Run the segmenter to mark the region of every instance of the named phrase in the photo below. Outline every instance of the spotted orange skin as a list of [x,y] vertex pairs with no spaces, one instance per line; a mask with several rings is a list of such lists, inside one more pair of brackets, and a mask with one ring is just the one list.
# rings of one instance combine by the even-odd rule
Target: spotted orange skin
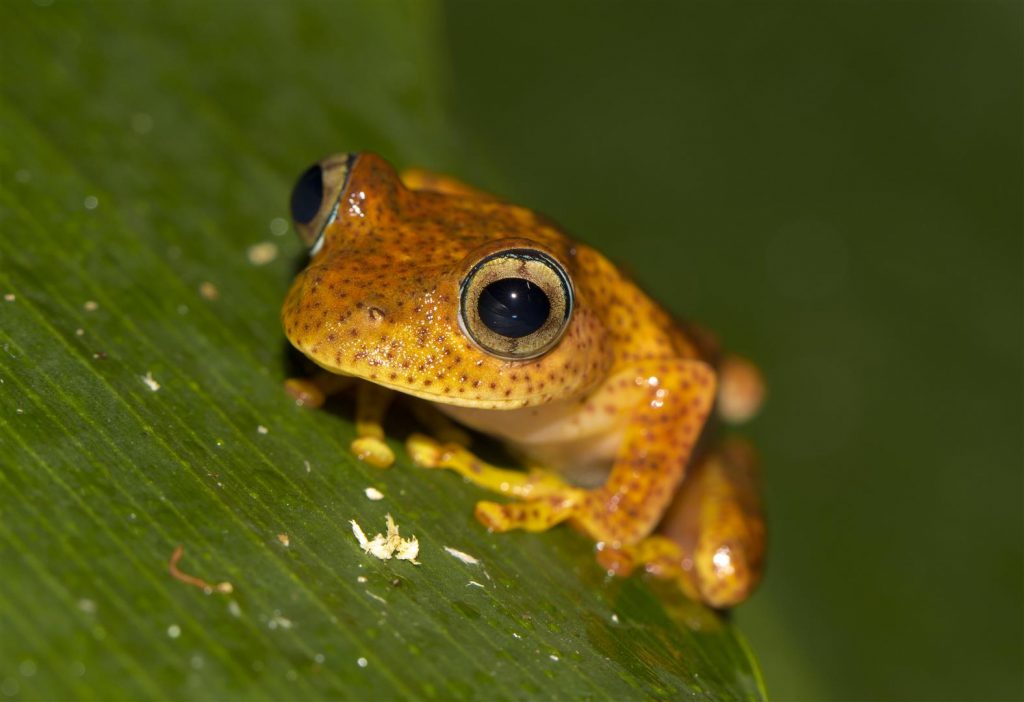
[[[705,337],[681,326],[597,251],[566,236],[544,217],[439,176],[421,172],[406,173],[405,182],[387,162],[372,154],[361,154],[353,166],[334,221],[325,230],[323,244],[291,286],[282,309],[283,329],[293,345],[327,371],[355,377],[444,406],[453,417],[483,430],[506,423],[522,428],[499,436],[513,444],[538,437],[517,447],[557,469],[587,451],[587,446],[614,442],[615,447],[595,449],[595,455],[614,454],[610,473],[602,486],[587,490],[572,487],[552,488],[542,496],[504,505],[481,503],[476,516],[494,531],[515,528],[542,530],[566,518],[612,551],[643,545],[675,497],[715,399],[717,353]],[[512,248],[536,248],[558,261],[574,283],[575,304],[567,332],[552,349],[536,359],[509,361],[487,353],[470,340],[459,324],[460,284],[472,267],[488,254]],[[741,568],[743,581],[725,583],[735,602],[748,594],[759,578],[760,551],[753,570]],[[656,540],[638,551],[644,562],[688,559]],[[463,473],[489,488],[476,464]],[[698,595],[716,584],[687,588]],[[723,531],[719,542],[736,537]]]

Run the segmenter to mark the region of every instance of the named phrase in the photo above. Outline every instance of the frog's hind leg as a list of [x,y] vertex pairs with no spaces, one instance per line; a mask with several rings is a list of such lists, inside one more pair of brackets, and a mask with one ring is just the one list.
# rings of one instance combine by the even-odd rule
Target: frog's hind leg
[[687,595],[719,608],[730,607],[745,599],[756,586],[760,578],[765,544],[765,531],[758,491],[757,463],[752,450],[746,442],[734,439],[701,460],[691,471],[662,523],[659,534],[628,546],[602,549],[598,561],[612,573],[626,575],[639,565],[658,577],[676,579]]

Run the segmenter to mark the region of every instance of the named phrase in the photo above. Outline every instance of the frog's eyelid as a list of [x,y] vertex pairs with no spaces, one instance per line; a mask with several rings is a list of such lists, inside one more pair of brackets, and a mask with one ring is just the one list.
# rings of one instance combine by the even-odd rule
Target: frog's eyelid
[[322,248],[325,241],[325,233],[327,228],[336,220],[340,204],[341,195],[345,192],[343,188],[336,199],[330,214],[320,228],[316,241],[310,248],[309,255],[314,257]]
[[325,233],[327,229],[337,218],[342,197],[347,189],[350,177],[358,157],[358,153],[351,153],[347,155],[345,167],[345,174],[340,188],[331,209],[330,213],[319,229],[317,237],[315,241],[309,250],[309,255],[314,256],[321,250],[325,242]]

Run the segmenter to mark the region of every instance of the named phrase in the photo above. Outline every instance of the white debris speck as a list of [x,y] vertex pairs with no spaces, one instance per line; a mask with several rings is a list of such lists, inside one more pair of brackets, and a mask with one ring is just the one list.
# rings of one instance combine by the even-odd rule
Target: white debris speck
[[92,312],[96,311],[99,307],[98,303],[93,300],[87,300],[83,305],[83,309],[87,312]]
[[556,662],[559,661],[559,657],[556,655],[552,654],[548,656],[551,660]]
[[307,474],[311,472],[311,466],[309,461],[308,460],[304,460],[304,464]]
[[177,639],[181,634],[181,627],[175,624],[173,624],[168,627],[166,632],[169,637],[173,639]]
[[512,632],[512,636],[517,639],[522,639],[522,636],[519,634],[515,632]]
[[211,301],[219,298],[219,289],[212,282],[204,281],[199,285],[199,293],[203,298]]
[[444,550],[457,559],[466,564],[475,565],[479,563],[479,559],[454,548],[446,546]]
[[97,610],[96,602],[88,598],[81,598],[77,604],[79,610],[87,614],[94,614]]
[[230,614],[238,619],[241,615],[241,609],[239,605],[236,600],[232,600],[228,602],[227,608]]
[[248,260],[254,265],[265,265],[275,260],[278,254],[278,248],[276,244],[268,241],[255,244],[249,247],[247,251]]
[[314,657],[314,661],[319,664],[322,664],[325,660],[325,656],[321,653],[317,653]]
[[149,114],[140,112],[132,115],[131,120],[131,129],[138,134],[145,134],[151,131],[153,127],[153,119]]
[[280,611],[275,610],[274,614],[268,621],[268,628],[272,630],[279,628],[284,629],[290,629],[293,625],[292,621],[281,615]]
[[469,582],[468,580],[467,586],[470,586],[482,588],[486,589],[484,585],[474,580],[470,580]]
[[16,299],[16,295],[13,293],[8,293],[4,295],[4,300],[8,302],[14,302]]
[[91,195],[85,197],[83,203],[85,208],[89,210],[93,210],[97,208],[98,204],[98,197]]
[[366,668],[368,664],[368,662],[366,658],[365,657],[361,657],[357,659],[357,665],[361,668]]
[[382,603],[386,605],[387,604],[387,600],[380,596],[368,590],[365,591],[367,596]]
[[407,560],[418,566],[420,564],[416,560],[419,548],[418,540],[414,537],[407,539],[400,537],[398,528],[391,515],[387,513],[386,517],[387,531],[386,535],[378,533],[372,540],[367,538],[359,524],[354,520],[350,520],[353,533],[360,546],[365,552],[383,560],[394,558],[401,560]]
[[151,372],[147,372],[145,376],[140,376],[143,382],[150,390],[154,392],[158,391],[161,387],[160,383],[156,381],[153,377]]
[[281,217],[275,217],[269,221],[269,229],[272,234],[276,236],[282,236],[288,233],[288,224],[287,220]]
[[286,547],[290,547],[290,539],[288,533],[280,533],[276,536],[279,542]]
[[384,499],[384,494],[375,488],[371,487],[367,487],[364,491],[367,498],[374,501],[378,501]]
[[614,612],[611,616],[611,621],[616,624],[620,623],[619,622],[619,618],[616,613],[615,615]]
[[357,582],[361,584],[365,584],[367,581],[367,577],[361,575],[356,578]]
[[81,328],[77,328],[75,331],[76,336],[80,336],[78,337],[84,336],[85,332],[85,330]]
[[269,429],[266,427],[262,425],[258,425],[257,428],[257,432],[262,435],[265,435],[269,433]]

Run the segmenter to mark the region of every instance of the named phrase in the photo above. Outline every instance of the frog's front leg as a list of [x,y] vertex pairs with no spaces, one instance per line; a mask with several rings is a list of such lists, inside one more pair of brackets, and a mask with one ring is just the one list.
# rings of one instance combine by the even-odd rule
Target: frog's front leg
[[395,395],[393,391],[368,382],[359,382],[357,387],[356,402],[356,437],[350,445],[351,451],[361,460],[377,468],[389,468],[395,460],[394,453],[384,440],[385,435],[382,425],[383,419]]
[[713,370],[701,361],[690,359],[664,359],[644,362],[615,375],[599,393],[601,405],[620,407],[625,416],[625,431],[605,486],[590,490],[571,488],[533,500],[509,504],[479,503],[475,514],[492,530],[503,531],[541,522],[546,514],[552,524],[568,518],[596,540],[614,546],[635,543],[650,533],[661,518],[683,476],[695,443],[700,434],[715,397],[716,379]]
[[744,441],[733,439],[702,459],[689,473],[659,530],[660,534],[621,548],[605,548],[599,554],[599,562],[614,574],[627,575],[636,567],[642,566],[656,577],[676,579],[686,594],[716,607],[730,607],[746,599],[760,580],[765,543],[764,520],[760,505],[756,460],[752,448]]

